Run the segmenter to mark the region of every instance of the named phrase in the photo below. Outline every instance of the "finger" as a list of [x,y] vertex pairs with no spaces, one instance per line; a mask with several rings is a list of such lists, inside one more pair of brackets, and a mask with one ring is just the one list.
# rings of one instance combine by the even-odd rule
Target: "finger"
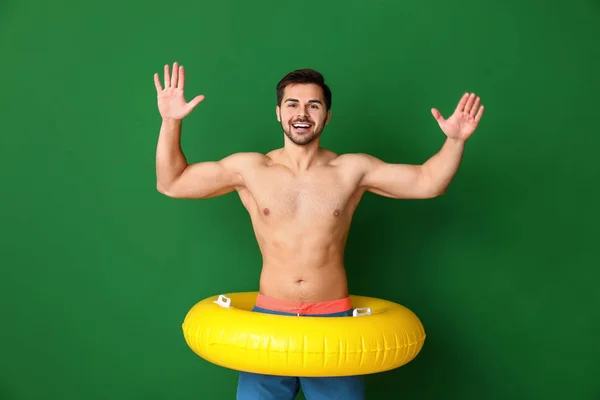
[[185,84],[185,75],[184,68],[185,67],[181,66],[179,68],[179,73],[178,88],[183,89]]
[[469,93],[464,93],[457,106],[455,111],[462,112],[464,109],[466,104],[469,97]]
[[197,96],[188,103],[188,105],[191,109],[195,108],[198,104],[204,100],[205,96],[204,95],[201,95]]
[[464,112],[465,112],[468,114],[470,114],[473,107],[473,102],[474,104],[475,97],[474,93],[471,93],[469,96],[464,108]]
[[470,114],[473,118],[478,110],[480,102],[480,97],[476,97],[473,105],[470,110]]
[[164,67],[164,81],[165,89],[169,88],[170,86],[169,66],[167,63]]
[[475,117],[475,121],[478,123],[481,119],[484,111],[484,107],[485,106],[481,105]]
[[434,118],[439,122],[443,121],[444,119],[440,112],[440,111],[435,108],[432,108],[431,111]]
[[172,75],[171,80],[171,87],[177,87],[178,75],[179,67],[177,62],[174,62],[173,67]]
[[155,73],[154,76],[154,81],[157,92],[160,92],[162,89],[162,87],[161,87],[158,73]]

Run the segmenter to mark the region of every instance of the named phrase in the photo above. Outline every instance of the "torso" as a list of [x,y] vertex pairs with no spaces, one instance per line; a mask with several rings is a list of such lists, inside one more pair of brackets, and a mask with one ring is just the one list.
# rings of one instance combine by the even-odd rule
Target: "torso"
[[327,152],[325,159],[319,165],[297,175],[277,161],[278,156],[274,153],[243,173],[244,186],[237,191],[250,215],[254,230],[263,258],[263,263],[260,281],[260,292],[265,295],[288,300],[310,302],[333,300],[348,296],[347,282],[344,264],[344,250],[352,216],[362,194],[357,188],[359,177],[353,176],[336,164],[337,156]]

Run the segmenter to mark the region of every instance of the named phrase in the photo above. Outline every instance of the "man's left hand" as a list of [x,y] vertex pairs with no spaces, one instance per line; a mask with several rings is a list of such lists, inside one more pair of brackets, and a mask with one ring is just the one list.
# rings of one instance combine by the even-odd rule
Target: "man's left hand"
[[433,108],[431,112],[442,130],[448,138],[465,141],[473,134],[476,129],[483,114],[484,108],[480,103],[480,98],[473,93],[465,93],[460,100],[453,114],[448,119],[444,119],[439,110]]

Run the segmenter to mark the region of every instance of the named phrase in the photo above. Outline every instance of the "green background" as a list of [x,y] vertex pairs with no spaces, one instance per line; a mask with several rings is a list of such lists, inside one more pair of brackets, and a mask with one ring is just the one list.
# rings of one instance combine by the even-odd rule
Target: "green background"
[[154,155],[160,121],[152,75],[166,63],[181,62],[187,69],[187,98],[203,93],[207,99],[184,121],[183,148],[189,161],[215,160],[237,151],[267,151],[282,144],[282,134],[275,117],[275,84],[288,71],[308,66],[322,71],[333,90],[333,120],[324,133],[323,145],[337,152],[367,152],[390,162],[422,163],[439,149],[444,139],[429,110],[436,106],[448,117],[463,91],[476,91],[487,109],[480,126],[468,144],[461,170],[445,196],[428,201],[399,201],[367,194],[357,211],[348,244],[347,265],[352,293],[386,298],[409,306],[422,320],[428,336],[421,354],[407,367],[367,377],[368,399],[599,399],[600,383],[598,225],[598,104],[600,60],[600,4],[597,0],[553,1],[327,1],[310,3],[226,1],[63,1],[3,0],[0,4],[0,113],[1,250],[0,301],[0,400],[101,399],[234,399],[237,373],[207,363],[187,349],[180,327],[187,310],[197,301],[216,294],[257,288],[261,260],[246,213],[235,194],[203,201],[169,199],[156,191]]

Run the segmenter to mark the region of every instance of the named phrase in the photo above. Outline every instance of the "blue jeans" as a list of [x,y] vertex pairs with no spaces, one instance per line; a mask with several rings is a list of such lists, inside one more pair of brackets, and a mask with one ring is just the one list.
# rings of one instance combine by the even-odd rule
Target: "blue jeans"
[[[240,371],[237,390],[237,400],[294,400],[301,387],[306,400],[365,400],[364,376],[330,377],[298,377],[278,376],[241,372]],[[296,316],[296,314],[287,313],[260,308],[255,306],[252,311],[272,314]],[[322,317],[352,316],[352,309],[344,312],[328,314],[312,315]]]

